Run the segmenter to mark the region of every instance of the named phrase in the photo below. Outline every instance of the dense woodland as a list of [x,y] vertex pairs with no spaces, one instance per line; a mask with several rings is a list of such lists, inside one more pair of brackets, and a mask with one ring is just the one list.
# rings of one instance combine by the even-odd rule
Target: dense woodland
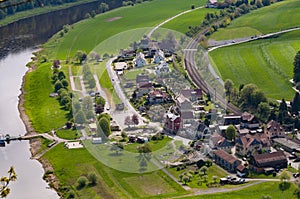
[[[18,12],[35,9],[36,8],[44,7],[49,6],[56,6],[69,3],[83,1],[81,0],[9,0],[1,2],[0,3],[0,19],[2,19],[6,17],[6,16],[13,15]],[[114,8],[119,7],[123,5],[123,0],[98,0],[99,4],[104,3],[106,3],[111,9]],[[101,10],[98,11],[101,12]]]

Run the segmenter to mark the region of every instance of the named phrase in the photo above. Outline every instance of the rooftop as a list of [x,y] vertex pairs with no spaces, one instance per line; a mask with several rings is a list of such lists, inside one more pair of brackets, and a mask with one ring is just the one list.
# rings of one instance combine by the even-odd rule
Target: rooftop
[[237,161],[239,160],[235,157],[226,152],[227,151],[221,150],[217,150],[213,153],[217,156],[220,157],[224,160],[232,164],[236,161]]

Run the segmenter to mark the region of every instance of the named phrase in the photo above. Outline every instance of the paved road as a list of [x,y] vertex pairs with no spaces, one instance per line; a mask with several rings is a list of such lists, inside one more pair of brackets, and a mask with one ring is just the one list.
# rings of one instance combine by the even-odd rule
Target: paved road
[[263,35],[246,37],[244,38],[240,38],[228,40],[218,41],[209,41],[209,46],[211,46],[208,51],[210,52],[216,49],[223,47],[235,45],[239,44],[244,43],[255,40],[268,38],[273,36],[278,35],[289,32],[300,30],[300,27],[295,27],[297,28],[292,28],[275,32]]

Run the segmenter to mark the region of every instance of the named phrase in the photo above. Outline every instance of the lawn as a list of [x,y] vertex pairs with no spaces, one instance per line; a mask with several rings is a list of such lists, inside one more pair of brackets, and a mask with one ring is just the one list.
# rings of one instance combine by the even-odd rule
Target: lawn
[[[100,161],[94,158],[85,148],[69,150],[64,148],[63,144],[60,144],[52,149],[51,153],[47,153],[42,157],[48,159],[54,168],[54,173],[59,178],[61,186],[66,185],[75,191],[77,198],[144,198],[145,187],[155,187],[151,181],[145,181],[138,187],[132,187],[134,183],[131,179],[149,179],[152,175],[156,177],[156,182],[162,183],[162,186],[167,189],[158,197],[163,198],[173,195],[186,194],[187,192],[185,191],[177,184],[161,171],[155,171],[151,173],[140,174],[128,173],[119,171],[106,166]],[[80,190],[76,189],[76,182],[79,177],[83,175],[87,176],[89,172],[95,172],[98,178],[96,186],[88,186]],[[149,193],[149,196],[153,195],[155,193]]]
[[36,70],[27,74],[25,78],[25,105],[26,113],[29,117],[32,124],[36,132],[45,132],[62,127],[65,123],[67,121],[66,117],[67,111],[62,110],[56,98],[49,97],[50,93],[54,92],[53,84],[52,86],[51,81],[52,70],[50,69],[51,65],[50,63],[44,63],[39,66]]
[[137,75],[143,73],[144,73],[144,69],[137,69],[133,70],[133,69],[131,70],[126,72],[124,76],[127,80],[135,80]]
[[211,61],[214,67],[218,69],[223,80],[230,79],[234,81],[236,88],[241,84],[254,83],[266,93],[267,97],[274,99],[280,99],[284,98],[290,100],[294,96],[294,92],[291,87],[292,86],[289,80],[292,79],[293,71],[293,58],[300,49],[300,39],[299,35],[300,31],[296,31],[294,32],[288,33],[281,35],[277,38],[261,40],[228,47],[220,48],[209,53]]
[[250,13],[233,20],[231,24],[225,29],[220,29],[209,38],[219,40],[238,38],[255,35],[260,33],[264,34],[279,31],[283,29],[288,29],[294,27],[300,26],[300,20],[299,22],[300,13],[298,10],[300,6],[300,1],[296,0],[284,0],[286,1],[279,2],[266,7],[261,8]]
[[[212,182],[214,182],[213,181],[212,177],[215,176],[219,178],[217,179],[224,177],[229,175],[217,166],[215,165],[210,166],[212,167],[208,167],[207,176],[207,183]],[[208,188],[205,182],[202,182],[202,184],[198,185],[198,180],[199,182],[200,178],[199,174],[194,174],[191,180],[191,182],[188,182],[187,185],[192,188],[200,188],[204,189]],[[177,168],[168,168],[167,170],[175,177],[179,179],[179,175],[185,172],[191,171],[195,171],[197,168],[196,164],[195,166],[187,166],[187,168],[182,170],[177,171]],[[220,180],[217,180],[217,181],[218,182]]]
[[81,134],[78,130],[66,129],[60,129],[62,130],[57,130],[56,133],[58,137],[63,139],[72,140],[79,138]]
[[124,179],[129,185],[132,189],[136,190],[137,194],[144,197],[151,196],[155,196],[159,197],[159,195],[163,194],[167,194],[176,192],[169,184],[156,173],[155,172],[151,174],[146,174],[141,176],[137,176],[129,177]]
[[212,194],[197,196],[186,197],[182,197],[182,199],[200,199],[198,198],[205,199],[237,199],[252,198],[259,199],[263,197],[261,196],[269,196],[273,199],[285,199],[290,198],[288,199],[296,198],[293,194],[294,191],[296,187],[294,184],[291,184],[290,188],[282,192],[279,188],[279,182],[265,182],[255,185],[251,186],[247,188],[237,191],[222,193]]
[[[148,142],[150,146],[152,151],[156,151],[162,149],[166,146],[167,146],[168,143],[172,141],[172,139],[168,137],[166,137],[162,140],[157,140]],[[133,143],[131,144],[126,145],[124,149],[127,151],[128,151],[132,152],[137,153],[137,147],[142,145],[137,143]]]
[[204,18],[206,13],[211,12],[218,12],[218,10],[217,9],[201,8],[188,13],[182,15],[168,22],[161,27],[165,28],[170,29],[183,33],[187,32],[189,28],[189,26],[196,26],[202,23],[202,21]]

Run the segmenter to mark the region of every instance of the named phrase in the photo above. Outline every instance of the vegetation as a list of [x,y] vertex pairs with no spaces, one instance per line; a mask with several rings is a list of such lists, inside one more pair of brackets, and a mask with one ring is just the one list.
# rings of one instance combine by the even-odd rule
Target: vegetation
[[12,165],[8,171],[8,175],[7,177],[5,176],[1,177],[0,182],[1,182],[0,187],[0,197],[2,198],[6,198],[9,194],[10,192],[9,183],[17,180],[17,176],[13,166]]
[[233,125],[229,125],[227,129],[226,130],[226,138],[231,141],[235,139],[236,134],[236,130],[234,126]]
[[284,97],[287,99],[291,99],[294,94],[291,83],[289,81],[293,75],[293,59],[300,48],[300,44],[298,35],[299,31],[292,32],[281,35],[277,38],[268,39],[250,42],[250,43],[241,44],[229,47],[220,48],[209,53],[213,66],[218,68],[220,77],[223,79],[231,79],[237,89],[242,84],[254,83],[265,93],[268,98],[277,99],[281,99]]
[[300,2],[296,0],[285,0],[257,10],[253,11],[246,15],[244,15],[232,21],[230,25],[224,29],[220,29],[209,38],[219,40],[224,40],[238,38],[263,34],[280,31],[281,30],[299,26],[300,24],[298,19],[300,15],[300,13],[295,10],[300,6]]

